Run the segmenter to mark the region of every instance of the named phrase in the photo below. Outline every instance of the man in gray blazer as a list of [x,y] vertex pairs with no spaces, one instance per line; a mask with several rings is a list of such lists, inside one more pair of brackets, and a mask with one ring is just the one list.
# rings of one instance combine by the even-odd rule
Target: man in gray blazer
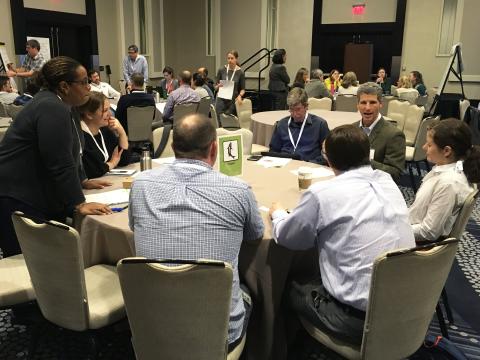
[[357,123],[369,137],[371,150],[370,156],[372,168],[382,170],[391,175],[394,181],[398,183],[401,173],[405,167],[405,152],[406,146],[404,133],[391,123],[385,120],[379,111],[382,106],[382,91],[381,87],[372,82],[361,84],[358,90],[357,95],[358,100],[357,107],[363,118]]
[[305,86],[305,90],[309,98],[319,98],[328,97],[332,98],[332,96],[324,84],[323,78],[323,74],[322,70],[318,69],[314,69],[311,73],[310,81]]

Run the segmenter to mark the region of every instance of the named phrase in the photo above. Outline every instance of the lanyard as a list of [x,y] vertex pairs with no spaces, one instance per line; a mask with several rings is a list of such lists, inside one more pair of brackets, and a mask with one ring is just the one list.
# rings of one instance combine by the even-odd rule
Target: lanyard
[[296,143],[294,142],[293,137],[291,132],[290,127],[289,128],[292,119],[291,116],[287,124],[289,137],[294,149],[294,153],[295,152],[298,145],[301,137],[303,133],[306,121],[308,114],[308,112],[307,112],[303,121]]
[[233,81],[234,76],[237,69],[237,67],[236,65],[234,69],[230,80],[228,78],[228,73],[229,69],[227,64],[226,66],[226,81]]
[[82,121],[81,124],[82,130],[89,134],[91,136],[97,147],[104,157],[104,162],[107,162],[109,157],[107,148],[106,147],[102,132],[99,130],[100,135],[103,149],[101,148],[96,139],[86,124]]

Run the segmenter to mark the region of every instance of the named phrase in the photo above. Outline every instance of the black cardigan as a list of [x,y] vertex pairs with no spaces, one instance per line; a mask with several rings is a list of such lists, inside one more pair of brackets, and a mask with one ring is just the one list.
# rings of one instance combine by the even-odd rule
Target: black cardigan
[[83,135],[78,125],[78,134],[73,124],[71,110],[57,95],[52,92],[45,90],[37,94],[24,108],[18,115],[7,131],[3,140],[0,144],[0,196],[13,198],[23,202],[49,215],[69,214],[75,206],[85,201],[83,193],[79,174],[80,168],[80,142]]

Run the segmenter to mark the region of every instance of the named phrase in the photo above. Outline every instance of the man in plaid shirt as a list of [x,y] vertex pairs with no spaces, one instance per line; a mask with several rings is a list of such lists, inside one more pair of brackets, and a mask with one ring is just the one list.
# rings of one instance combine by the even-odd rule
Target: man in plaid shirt
[[7,75],[10,77],[30,78],[34,73],[39,71],[44,64],[45,60],[43,56],[40,52],[40,45],[38,41],[34,39],[27,40],[26,47],[27,54],[21,67],[16,69],[12,66],[10,66],[10,70],[7,71]]
[[227,262],[232,265],[233,273],[232,296],[228,336],[229,347],[230,351],[240,342],[245,331],[250,309],[248,302],[243,300],[238,271],[238,257],[242,241],[250,241],[262,238],[264,230],[264,225],[253,193],[249,185],[238,179],[221,174],[213,169],[217,154],[216,128],[204,115],[194,114],[182,118],[174,125],[172,146],[176,157],[174,163],[143,172],[136,177],[131,190],[129,209],[129,224],[134,233],[136,255],[151,258],[181,259],[188,260],[209,259]]

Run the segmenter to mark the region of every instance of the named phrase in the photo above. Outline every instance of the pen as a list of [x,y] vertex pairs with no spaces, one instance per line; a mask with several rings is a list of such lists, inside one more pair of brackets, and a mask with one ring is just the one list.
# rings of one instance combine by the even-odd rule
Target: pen
[[122,207],[116,207],[110,209],[114,212],[121,212],[129,207],[127,206],[129,205],[126,205]]

